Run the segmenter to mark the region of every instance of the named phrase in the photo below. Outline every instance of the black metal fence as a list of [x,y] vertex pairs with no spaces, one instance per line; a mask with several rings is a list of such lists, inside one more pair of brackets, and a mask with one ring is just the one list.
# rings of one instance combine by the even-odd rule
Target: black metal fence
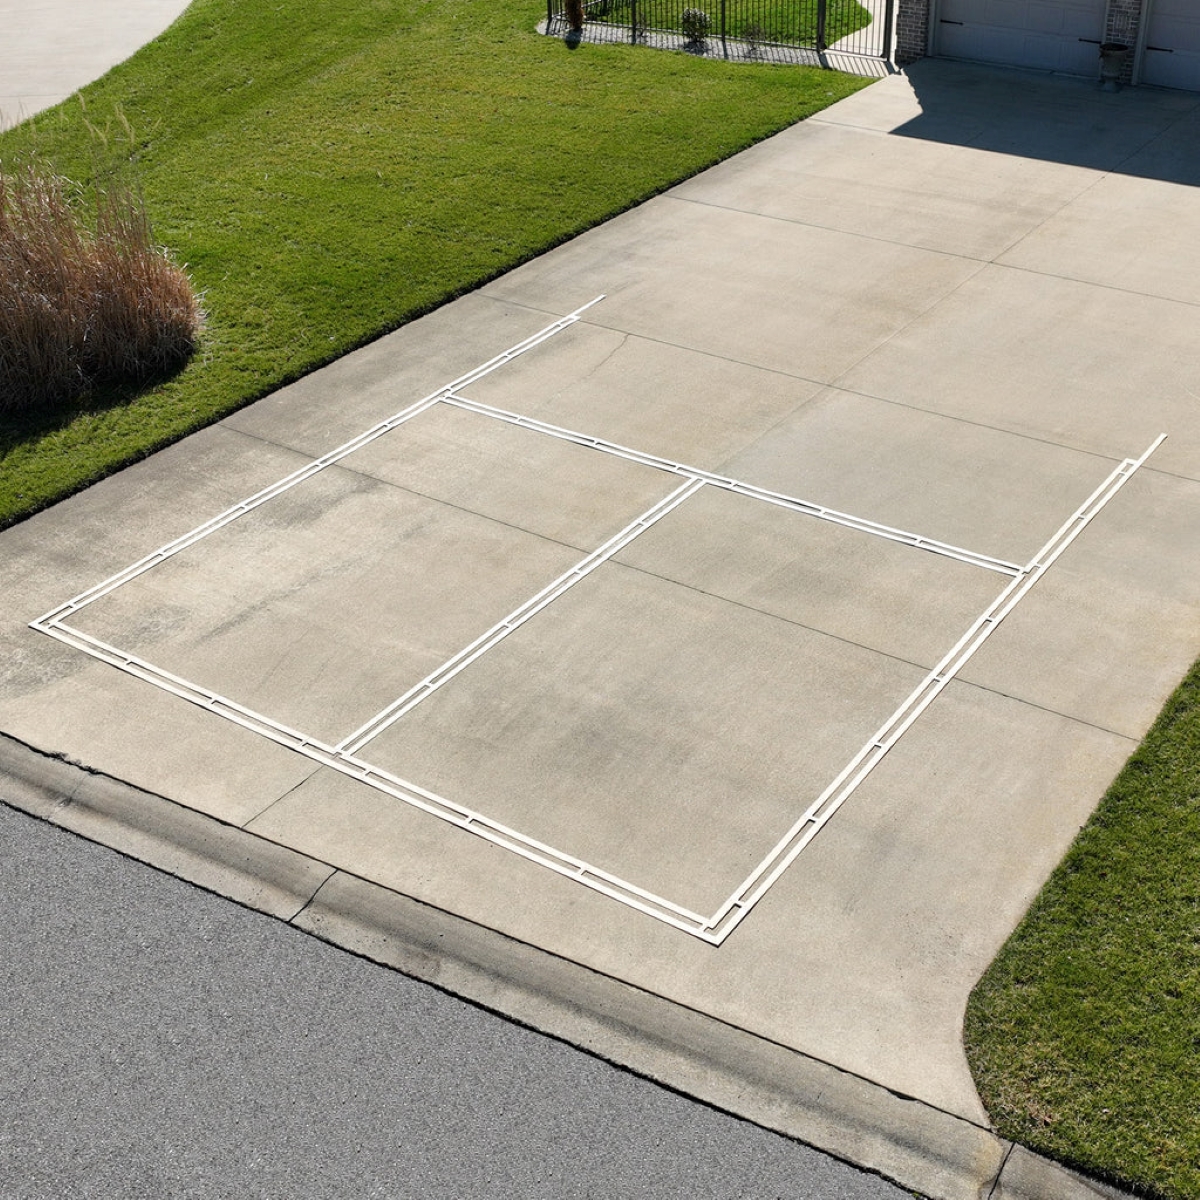
[[569,37],[582,12],[583,26],[575,32],[590,41],[622,41],[746,61],[789,61],[839,66],[842,56],[890,60],[895,0],[579,0],[547,0],[546,33]]

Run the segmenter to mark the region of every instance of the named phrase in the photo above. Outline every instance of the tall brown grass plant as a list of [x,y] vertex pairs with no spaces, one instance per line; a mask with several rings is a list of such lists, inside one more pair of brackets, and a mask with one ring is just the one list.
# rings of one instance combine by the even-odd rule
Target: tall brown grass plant
[[155,246],[143,203],[126,185],[113,184],[98,197],[94,227],[82,220],[79,204],[71,203],[69,182],[36,165],[7,170],[0,167],[0,412],[28,410],[72,402],[94,389],[136,384],[169,374],[184,365],[195,350],[203,319],[199,302],[184,271]]

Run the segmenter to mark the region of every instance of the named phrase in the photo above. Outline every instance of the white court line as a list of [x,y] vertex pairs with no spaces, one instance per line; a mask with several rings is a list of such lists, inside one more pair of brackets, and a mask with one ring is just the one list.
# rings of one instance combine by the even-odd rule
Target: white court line
[[314,460],[273,484],[239,503],[30,623],[31,627],[46,633],[55,622],[71,615],[175,554],[330,466],[435,405],[457,388],[479,380],[578,321],[582,313],[603,299],[601,295],[455,380],[369,429],[332,451]]
[[[476,403],[455,393],[576,321],[594,300],[471,372],[202,525],[37,620],[31,626],[113,666],[431,814],[716,946],[723,942],[886,753],[912,725],[1010,611],[1166,437],[1162,434],[1138,460],[1125,459],[1025,568],[701,471]],[[930,674],[712,917],[706,918],[619,877],[367,763],[352,753],[416,703],[415,693],[442,684],[707,483],[810,515],[1015,576],[1011,582]],[[685,476],[678,489],[575,567],[334,748],[67,625],[64,618],[439,402],[449,403]]]
[[475,811],[432,793],[339,749],[313,739],[61,623],[42,631],[106,662],[408,804],[713,945],[722,944],[819,831],[1024,596],[1166,437],[1162,434],[1138,460],[1125,459],[1000,594],[878,732],[852,760],[723,905],[707,918],[585,861],[518,832]]
[[717,945],[732,932],[823,826],[969,660],[1017,604],[1134,473],[1167,437],[1162,433],[1138,459],[1125,459],[1050,539],[974,623],[869,742],[859,752],[714,915],[707,927]]
[[303,734],[268,717],[60,622],[45,632],[60,641],[253,732],[432,815],[676,927],[692,933],[707,926],[703,916],[565,852],[523,834],[472,809],[445,798],[341,750]]
[[554,425],[478,402],[458,394],[453,388],[440,398],[444,403],[606,453],[647,466],[694,479],[823,520],[1012,576],[1019,574],[1021,568],[1016,564],[826,507],[814,502],[803,500],[627,447],[596,437]]
[[1022,573],[1018,565],[919,535],[679,463],[473,401],[450,390],[437,398],[443,403],[670,473],[689,481],[667,498],[680,497],[648,521],[645,514],[565,575],[548,586],[338,743],[337,749],[356,752],[417,705],[601,563],[620,550],[649,526],[687,499],[702,485],[710,485],[862,532],[1015,577]]
[[603,545],[514,611],[338,744],[336,750],[355,753],[499,642],[509,635],[695,493],[704,485],[703,480],[689,479]]

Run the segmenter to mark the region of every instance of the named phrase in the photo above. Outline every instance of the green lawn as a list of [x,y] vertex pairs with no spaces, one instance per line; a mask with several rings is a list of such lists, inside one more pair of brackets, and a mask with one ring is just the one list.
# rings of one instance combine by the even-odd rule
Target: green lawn
[[814,69],[729,64],[620,46],[569,48],[532,31],[542,8],[513,0],[307,0],[196,0],[175,27],[73,101],[0,138],[0,161],[12,163],[32,149],[73,179],[88,185],[108,163],[132,159],[158,236],[188,268],[203,297],[209,320],[203,351],[176,379],[137,395],[95,397],[72,411],[19,420],[7,416],[0,427],[0,528],[472,288],[565,239],[865,85],[866,80]]
[[977,987],[967,1010],[966,1049],[983,1100],[1003,1136],[1117,1181],[1172,1198],[1200,1199],[1200,662],[1170,701],[1025,919]]
[[[864,80],[802,68],[737,65],[622,46],[568,48],[531,32],[541,9],[511,0],[273,0],[197,0],[171,31],[75,100],[0,138],[0,161],[11,163],[34,148],[58,169],[87,185],[106,162],[132,159],[160,239],[188,266],[210,314],[203,352],[174,380],[140,394],[96,397],[74,410],[0,424],[0,527],[12,522],[449,299],[865,84]],[[1193,673],[971,1000],[967,1048],[985,1101],[1004,1134],[1051,1154],[1176,1197],[1200,1196],[1200,675]],[[100,151],[88,123],[109,139]]]

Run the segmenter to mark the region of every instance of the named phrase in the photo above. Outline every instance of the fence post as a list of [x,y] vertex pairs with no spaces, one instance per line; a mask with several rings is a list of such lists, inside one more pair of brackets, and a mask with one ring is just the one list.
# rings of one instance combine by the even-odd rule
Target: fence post
[[631,44],[636,44],[637,40],[638,20],[638,15],[637,0],[631,0],[630,11],[630,20]]
[[552,30],[553,16],[553,6],[554,0],[547,0],[546,10],[547,12],[547,31],[549,34]]
[[724,58],[729,59],[726,37],[727,33],[726,22],[726,0],[720,0],[720,34]]
[[825,38],[826,32],[827,0],[817,0],[816,50],[821,53],[827,48]]
[[883,44],[880,51],[881,56],[886,62],[891,63],[893,58],[892,45],[894,10],[895,0],[886,0],[883,40]]

